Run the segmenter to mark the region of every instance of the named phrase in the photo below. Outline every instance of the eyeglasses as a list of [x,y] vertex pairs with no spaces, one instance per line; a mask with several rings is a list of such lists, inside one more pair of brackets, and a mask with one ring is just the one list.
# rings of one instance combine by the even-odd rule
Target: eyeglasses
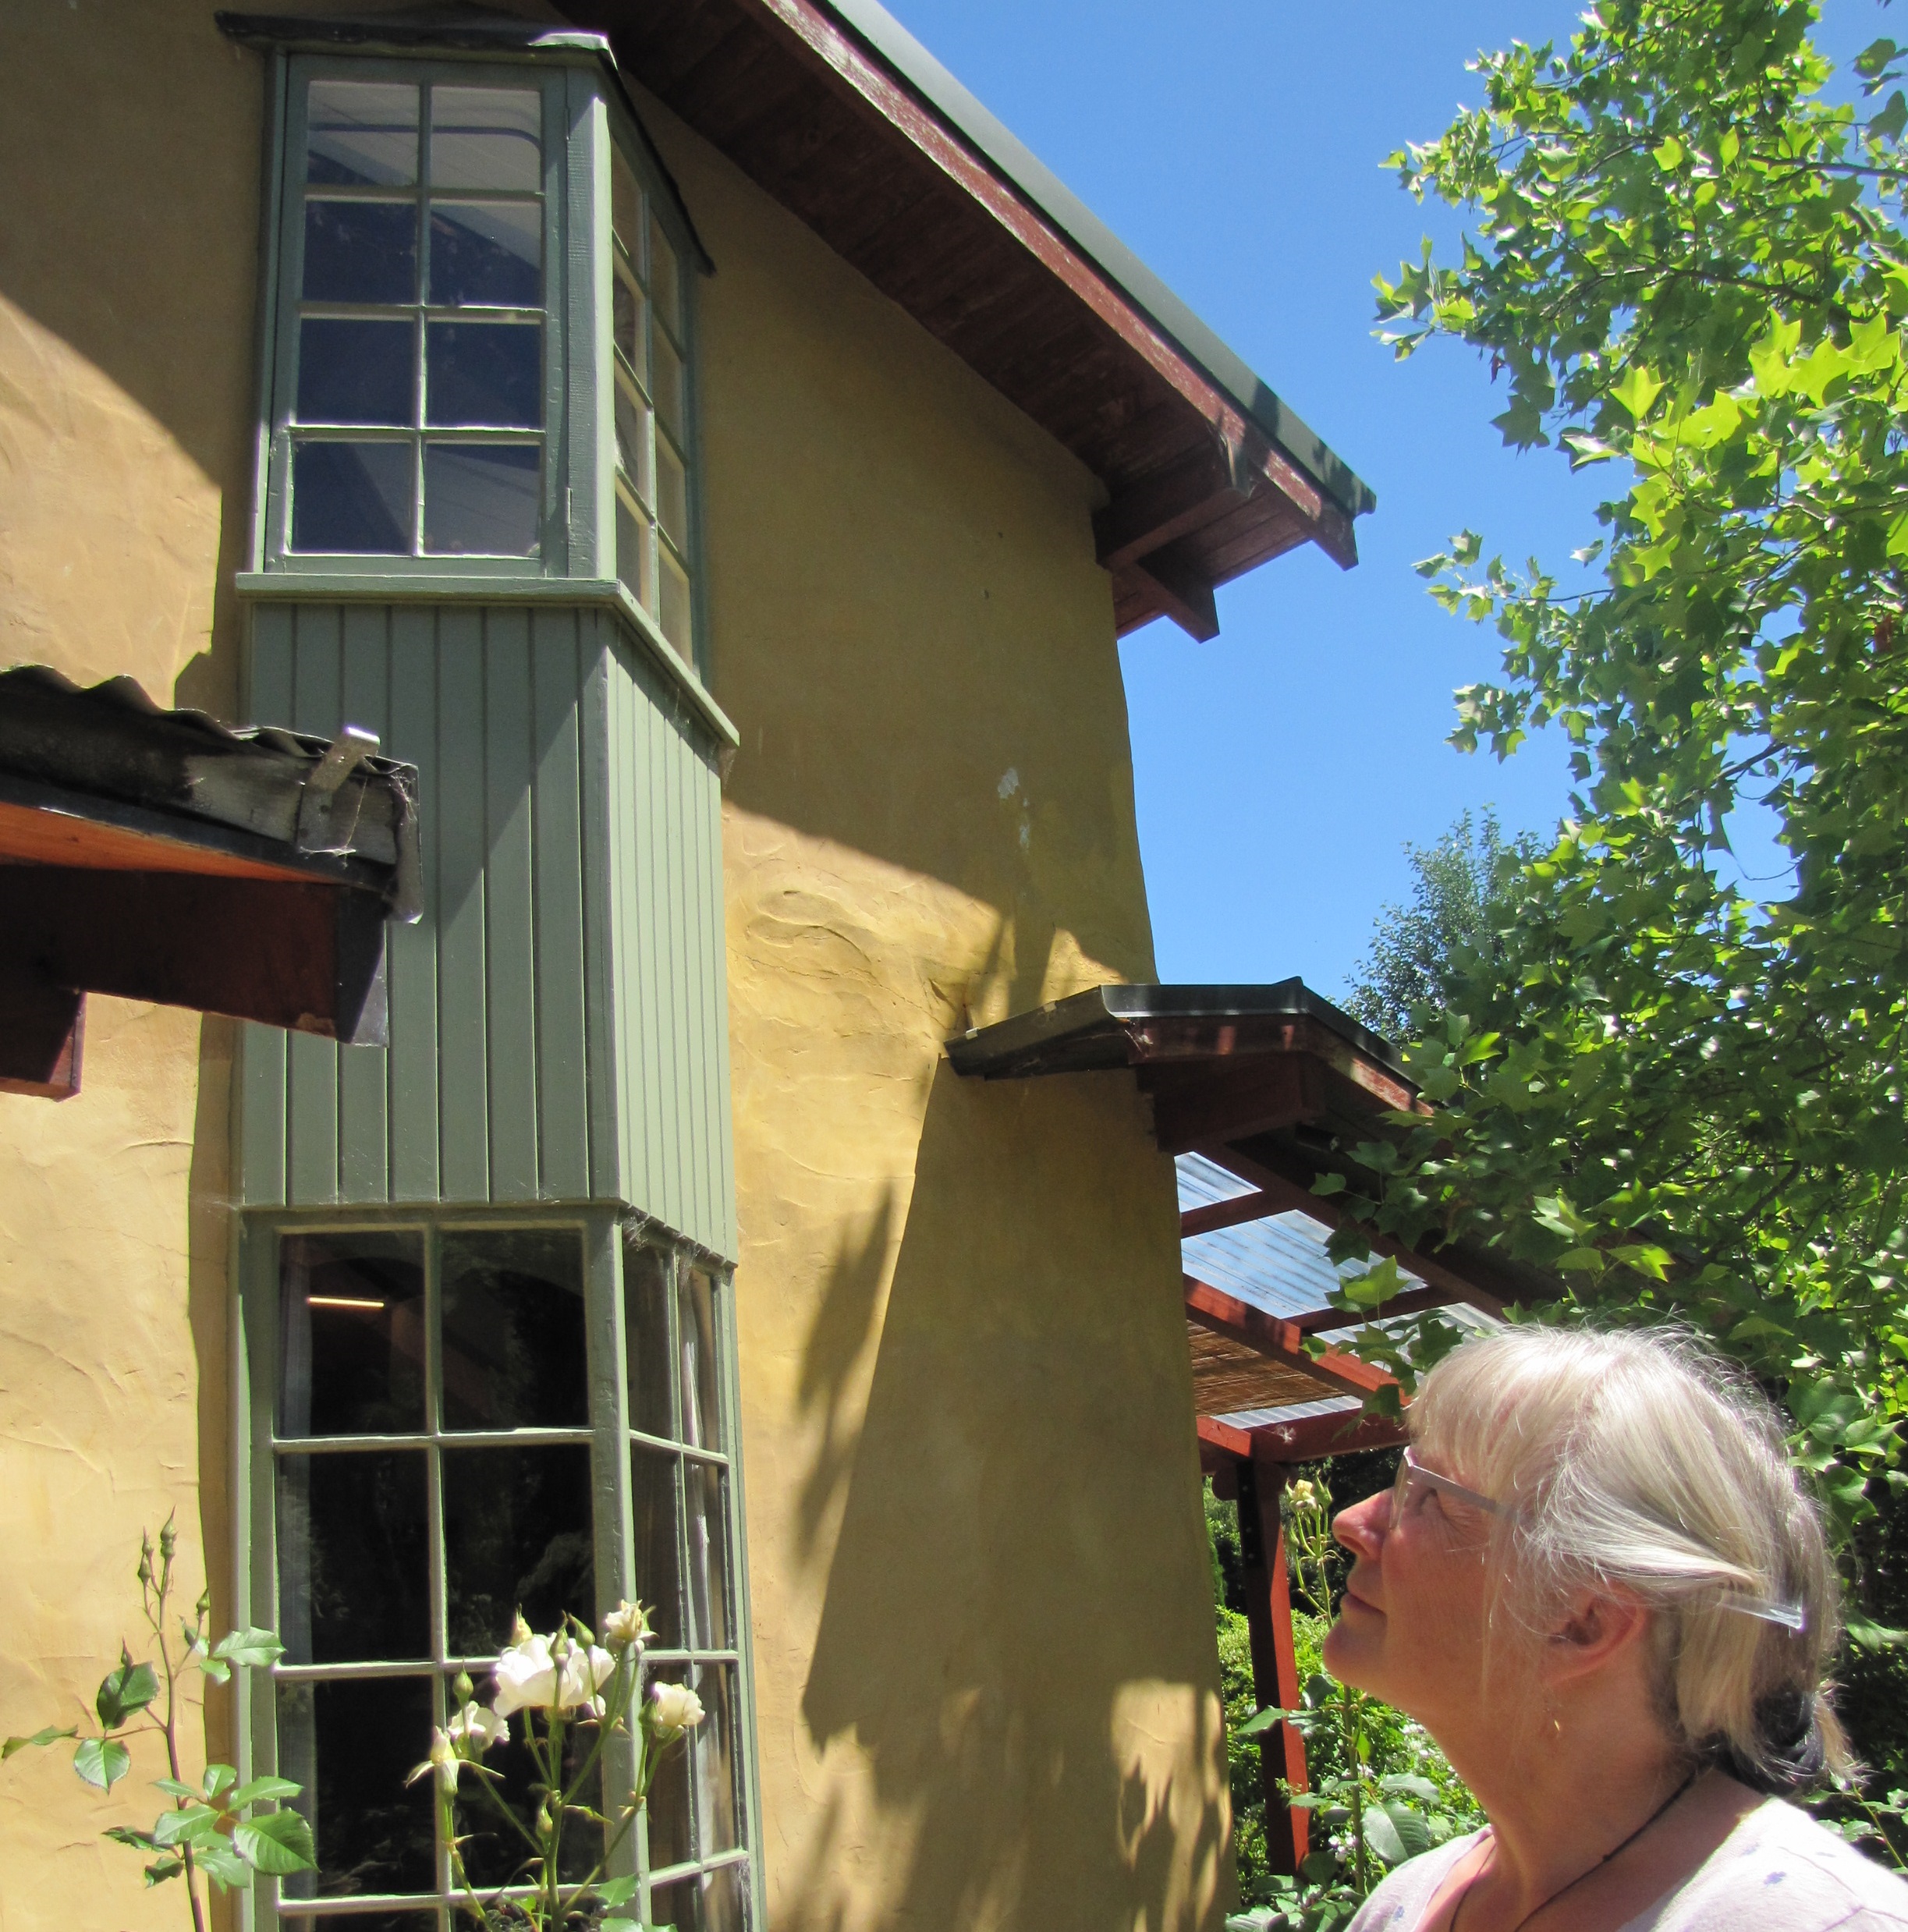
[[1392,1519],[1394,1523],[1403,1519],[1408,1512],[1413,1489],[1429,1490],[1494,1515],[1507,1514],[1505,1505],[1420,1465],[1412,1448],[1406,1447],[1403,1452],[1392,1494]]

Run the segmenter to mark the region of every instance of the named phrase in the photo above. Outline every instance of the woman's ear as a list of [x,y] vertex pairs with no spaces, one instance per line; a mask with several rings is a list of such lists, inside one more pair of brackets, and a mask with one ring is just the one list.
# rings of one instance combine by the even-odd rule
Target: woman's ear
[[1633,1598],[1581,1590],[1567,1601],[1546,1643],[1542,1673],[1554,1682],[1594,1675],[1644,1639],[1651,1622],[1649,1610]]

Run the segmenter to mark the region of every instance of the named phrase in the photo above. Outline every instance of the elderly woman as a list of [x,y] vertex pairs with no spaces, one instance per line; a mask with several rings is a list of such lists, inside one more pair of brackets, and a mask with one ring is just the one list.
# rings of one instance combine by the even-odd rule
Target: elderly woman
[[1418,1718],[1442,1747],[1491,1820],[1484,1830],[1398,1867],[1365,1903],[1352,1932],[1869,1932],[1908,1927],[1908,1887],[1782,1798],[1849,1764],[1821,1679],[1837,1635],[1836,1591],[1818,1508],[1786,1461],[1775,1413],[1752,1388],[1684,1338],[1515,1328],[1462,1346],[1429,1374],[1411,1410],[1413,1436],[1394,1488],[1339,1514],[1333,1533],[1355,1559],[1324,1654],[1328,1669]]

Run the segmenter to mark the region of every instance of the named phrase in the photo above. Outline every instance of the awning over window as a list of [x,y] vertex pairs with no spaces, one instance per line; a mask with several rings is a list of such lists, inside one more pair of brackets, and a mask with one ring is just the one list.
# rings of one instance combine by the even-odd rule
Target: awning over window
[[0,1090],[65,1097],[78,1090],[84,994],[92,991],[250,1019],[352,1043],[384,1044],[385,923],[416,919],[420,902],[415,768],[377,756],[377,739],[350,729],[333,743],[272,728],[234,732],[199,712],[162,711],[129,679],[83,689],[41,666],[0,672],[0,927],[9,940],[0,960]]

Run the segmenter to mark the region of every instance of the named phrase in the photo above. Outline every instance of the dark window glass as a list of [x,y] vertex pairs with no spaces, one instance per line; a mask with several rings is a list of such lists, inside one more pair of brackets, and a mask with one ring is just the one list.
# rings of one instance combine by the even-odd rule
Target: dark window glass
[[417,212],[410,202],[370,202],[314,198],[306,204],[302,292],[305,301],[406,304],[417,300]]
[[[470,1835],[463,1845],[466,1869],[477,1887],[490,1888],[530,1881],[523,1866],[530,1847],[498,1817],[490,1802],[474,1792],[475,1778],[465,1773],[462,1824]],[[520,1714],[510,1718],[510,1742],[495,1746],[485,1755],[484,1763],[504,1781],[493,1788],[528,1827],[534,1813],[530,1787],[540,1782],[534,1757],[523,1741],[523,1721]],[[581,1819],[566,1822],[559,1863],[559,1876],[574,1883],[590,1874],[601,1858],[603,1833]],[[596,1745],[595,1730],[575,1726],[566,1733],[564,1757],[569,1775],[573,1778]],[[601,1813],[602,1779],[600,1765],[579,1792],[579,1801]],[[478,1701],[488,1703],[489,1686],[478,1686]]]
[[321,80],[311,83],[307,97],[307,182],[334,185],[403,186],[416,181],[418,154],[418,89],[415,85]]
[[300,441],[294,445],[292,461],[292,549],[297,552],[403,555],[411,551],[413,518],[413,457],[409,444]]
[[320,1870],[282,1880],[283,1895],[290,1898],[329,1898],[366,1893],[415,1893],[434,1886],[434,1797],[428,1779],[406,1788],[404,1779],[428,1747],[434,1719],[427,1679],[280,1683],[277,1689],[280,1773],[304,1787],[295,1804],[313,1827]]
[[698,1826],[698,1856],[705,1858],[739,1846],[735,1775],[735,1714],[731,1672],[726,1665],[697,1666],[693,1686],[705,1710],[705,1720],[690,1733]]
[[640,1432],[669,1440],[676,1436],[671,1409],[671,1369],[668,1326],[669,1283],[674,1265],[671,1258],[658,1249],[632,1241],[625,1250],[626,1344],[630,1426]]
[[653,1923],[657,1928],[673,1928],[675,1932],[702,1932],[700,1881],[691,1877],[654,1891],[652,1896]]
[[431,555],[522,555],[533,554],[537,548],[540,511],[541,454],[536,445],[432,444],[427,444],[424,456],[424,549]]
[[403,1661],[430,1655],[429,1587],[426,1455],[421,1449],[280,1457],[277,1474],[280,1635],[293,1663]]
[[[647,520],[626,502],[621,491],[617,492],[615,502],[616,563],[618,576],[635,598],[647,608],[654,608],[654,601]],[[668,1367],[665,1353],[661,1359],[665,1399]]]
[[434,321],[427,324],[427,421],[433,426],[541,427],[542,419],[541,327],[539,324]]
[[[278,1431],[283,1437],[393,1434],[420,1430],[424,1427],[424,1269],[421,1235],[409,1232],[285,1236],[281,1245],[280,1373]],[[306,454],[338,445],[307,445]]]
[[725,1504],[726,1473],[720,1468],[685,1459],[683,1466],[690,1603],[693,1646],[721,1650],[734,1647],[729,1601]]
[[612,339],[614,346],[639,378],[647,374],[641,330],[641,317],[644,299],[639,289],[619,269],[612,272]]
[[[673,1745],[658,1765],[648,1800],[651,1870],[658,1870],[690,1861],[696,1856],[692,1838],[690,1798],[691,1759],[686,1741]],[[685,1666],[664,1664],[645,1673],[645,1695],[650,1684],[658,1682],[683,1683],[687,1676]]]
[[706,1271],[691,1266],[680,1270],[678,1278],[678,1329],[681,1379],[682,1440],[697,1446],[713,1448],[719,1447],[718,1377],[715,1350],[711,1282]]
[[614,420],[618,459],[631,485],[647,501],[654,492],[650,477],[648,409],[626,380],[619,378],[615,385]]
[[686,414],[686,388],[683,361],[659,330],[653,334],[651,394],[662,424],[679,445],[684,439],[684,420]]
[[[574,1229],[446,1233],[442,1247],[443,1423],[452,1430],[495,1430],[523,1427],[587,1427],[589,1423],[587,1348],[581,1235]],[[569,1605],[587,1619],[594,1605]]]
[[676,1455],[637,1447],[631,1451],[632,1502],[633,1546],[631,1552],[635,1585],[640,1601],[649,1606],[658,1648],[672,1649],[683,1647],[676,1498]]
[[296,413],[301,423],[403,426],[414,421],[413,324],[407,320],[366,320],[307,317],[301,321]]
[[551,1631],[566,1611],[591,1622],[595,1615],[590,1448],[577,1445],[446,1449],[441,1457],[449,1656],[494,1655],[508,1643],[518,1610],[537,1631]]
[[748,1891],[746,1864],[729,1865],[706,1876],[702,1882],[701,1910],[704,1932],[747,1932]]
[[280,1919],[277,1923],[288,1932],[438,1932],[439,1921],[434,1913],[399,1913],[360,1914],[328,1913],[317,1916],[301,1916]]
[[431,180],[437,186],[534,191],[541,187],[541,97],[535,90],[489,87],[470,87],[438,85],[432,90],[431,115]]
[[537,204],[437,201],[432,204],[430,253],[430,301],[435,305],[540,306],[541,300],[541,212]]

